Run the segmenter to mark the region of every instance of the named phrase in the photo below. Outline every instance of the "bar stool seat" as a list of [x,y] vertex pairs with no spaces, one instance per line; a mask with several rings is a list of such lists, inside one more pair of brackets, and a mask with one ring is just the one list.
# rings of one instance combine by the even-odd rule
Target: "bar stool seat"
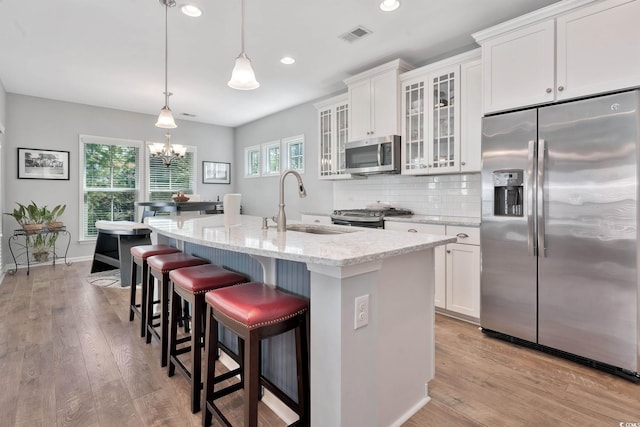
[[[260,385],[268,389],[301,417],[295,424],[305,426],[310,425],[309,410],[310,395],[309,376],[308,323],[309,304],[307,300],[281,291],[259,282],[252,282],[243,285],[225,288],[209,292],[204,296],[208,306],[207,317],[205,388],[203,403],[203,426],[210,426],[214,414],[219,421],[228,426],[232,425],[213,401],[240,389],[244,389],[244,425],[253,427],[257,426]],[[260,371],[260,348],[261,340],[289,331],[295,329],[298,399],[297,403],[264,377]],[[241,366],[244,372],[240,382],[216,391],[215,367],[218,337],[218,322],[235,333],[242,339],[244,360]]]
[[[146,316],[147,312],[146,308],[146,304],[148,277],[148,271],[147,258],[151,256],[179,252],[179,250],[168,245],[162,244],[156,245],[143,245],[135,246],[130,249],[131,257],[130,306],[129,320],[133,322],[135,314],[141,318],[141,337],[144,337],[146,333],[147,321]],[[140,303],[136,303],[137,287],[137,271],[138,265],[141,269],[141,286],[142,294]]]
[[[177,269],[170,272],[171,294],[170,326],[168,356],[168,376],[173,376],[176,367],[191,382],[191,408],[193,413],[200,411],[200,397],[202,385],[201,376],[201,352],[203,348],[202,339],[204,331],[204,318],[206,305],[205,300],[205,293],[209,291],[239,284],[247,281],[246,277],[213,264],[206,264],[197,266]],[[192,307],[190,346],[178,349],[178,345],[187,340],[177,340],[178,320],[180,313],[179,298],[191,303]],[[177,356],[191,351],[191,367],[187,368]]]
[[[147,307],[146,343],[150,343],[153,336],[159,340],[161,349],[161,367],[165,367],[167,363],[168,333],[169,329],[168,315],[169,311],[169,275],[171,271],[181,268],[189,267],[209,263],[205,260],[182,252],[152,256],[147,259],[149,271],[149,277],[147,299],[146,301]],[[158,325],[154,323],[153,309],[154,277],[158,280],[160,301],[160,312],[156,319],[159,318],[160,322]]]

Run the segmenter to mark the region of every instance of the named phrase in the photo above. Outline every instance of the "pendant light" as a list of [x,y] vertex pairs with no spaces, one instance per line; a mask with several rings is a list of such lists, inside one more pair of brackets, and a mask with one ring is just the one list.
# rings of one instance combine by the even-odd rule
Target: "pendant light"
[[260,85],[256,79],[255,74],[251,66],[251,62],[245,52],[244,45],[244,38],[245,32],[244,28],[245,14],[245,0],[242,0],[241,7],[241,15],[242,19],[241,28],[241,52],[235,61],[235,65],[233,69],[231,79],[228,83],[228,86],[234,89],[243,90],[252,90],[258,88]]
[[169,97],[171,94],[168,90],[168,7],[175,6],[175,0],[160,0],[160,3],[165,5],[165,89],[164,93],[165,97],[165,106],[162,108],[155,126],[160,128],[169,129],[175,128],[177,127],[172,113],[169,107]]

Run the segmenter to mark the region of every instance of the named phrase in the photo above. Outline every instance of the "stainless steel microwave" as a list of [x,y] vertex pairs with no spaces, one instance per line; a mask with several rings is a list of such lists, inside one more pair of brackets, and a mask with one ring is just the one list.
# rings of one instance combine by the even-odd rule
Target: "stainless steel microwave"
[[401,145],[400,136],[396,135],[392,135],[383,137],[372,138],[359,141],[349,142],[345,144],[346,173],[359,174],[392,173],[398,173],[400,170],[400,151]]

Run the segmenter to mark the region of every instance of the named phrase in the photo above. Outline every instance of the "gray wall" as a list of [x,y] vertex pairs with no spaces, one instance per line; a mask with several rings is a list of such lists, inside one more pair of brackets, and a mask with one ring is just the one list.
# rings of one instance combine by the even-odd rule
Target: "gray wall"
[[[3,176],[7,191],[4,198],[3,213],[12,210],[16,202],[27,203],[32,200],[41,205],[53,206],[63,203],[67,204],[67,209],[62,218],[72,235],[69,257],[92,256],[94,244],[79,244],[79,190],[80,186],[79,153],[79,134],[85,134],[97,136],[160,142],[164,142],[164,131],[155,127],[155,116],[13,94],[9,93],[6,97],[6,131],[4,147]],[[234,191],[234,181],[229,185],[202,184],[202,160],[233,162],[233,129],[225,127],[178,120],[178,128],[172,131],[172,142],[197,146],[197,192],[202,196],[202,200],[212,200]],[[17,179],[17,147],[50,149],[70,151],[70,181],[60,181]],[[6,217],[3,227],[4,236],[3,247],[5,265],[12,263],[6,244],[6,239],[17,225],[13,219]]]
[[318,180],[318,136],[317,111],[312,103],[306,103],[236,128],[235,133],[235,169],[233,173],[236,184],[235,189],[242,194],[242,205],[244,214],[270,217],[277,214],[279,201],[279,177],[244,178],[244,148],[293,136],[305,134],[305,172],[302,177],[308,196],[302,199],[298,196],[295,176],[287,176],[285,184],[285,199],[287,219],[300,219],[300,213],[319,213],[330,214],[333,202],[333,182]]

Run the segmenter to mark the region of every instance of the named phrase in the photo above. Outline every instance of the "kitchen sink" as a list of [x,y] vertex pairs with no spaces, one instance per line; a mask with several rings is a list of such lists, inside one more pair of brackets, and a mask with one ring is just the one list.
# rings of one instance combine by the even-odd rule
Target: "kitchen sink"
[[350,233],[358,231],[358,230],[345,229],[341,228],[330,227],[306,224],[291,224],[286,227],[288,231],[292,231],[308,233],[313,234],[341,234]]

